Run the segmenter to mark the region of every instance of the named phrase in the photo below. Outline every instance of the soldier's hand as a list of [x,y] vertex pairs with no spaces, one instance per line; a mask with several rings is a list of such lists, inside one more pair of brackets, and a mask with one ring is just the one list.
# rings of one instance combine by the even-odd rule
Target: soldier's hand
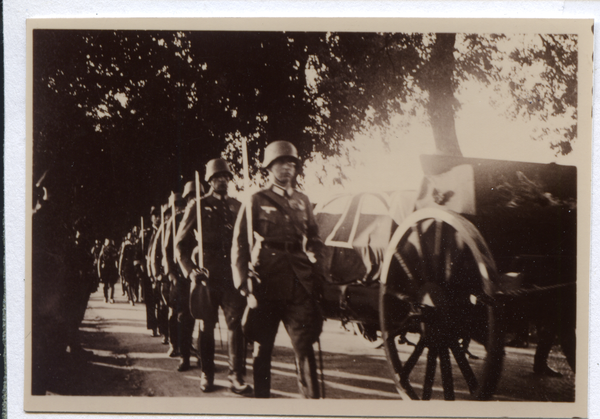
[[257,308],[258,304],[256,297],[252,294],[251,294],[247,296],[247,304],[249,308],[253,309]]
[[254,286],[256,278],[251,275],[249,275],[248,279],[242,283],[242,285],[238,288],[241,294],[246,297],[247,301],[247,305],[252,309],[257,308],[258,304],[257,300],[254,294]]
[[176,286],[178,280],[175,274],[171,273],[169,273],[168,276],[169,280],[173,286]]
[[242,296],[247,297],[250,293],[248,287],[248,281],[243,281],[242,285],[238,288],[239,291]]
[[189,276],[191,281],[192,281],[197,284],[201,284],[207,287],[208,272],[206,269],[200,270],[202,269],[196,268],[191,272]]

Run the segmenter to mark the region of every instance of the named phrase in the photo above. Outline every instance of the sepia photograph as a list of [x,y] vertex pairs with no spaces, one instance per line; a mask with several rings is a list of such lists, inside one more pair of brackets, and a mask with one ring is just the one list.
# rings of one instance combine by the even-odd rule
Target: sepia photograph
[[390,19],[28,19],[27,26],[27,181],[24,411],[32,412],[157,413],[218,415],[415,416],[586,416],[588,389],[588,337],[590,253],[592,62],[593,20],[439,19]]

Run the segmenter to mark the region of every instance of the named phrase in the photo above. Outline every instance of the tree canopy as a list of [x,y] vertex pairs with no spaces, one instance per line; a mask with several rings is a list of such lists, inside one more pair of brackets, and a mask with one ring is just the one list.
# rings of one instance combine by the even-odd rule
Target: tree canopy
[[[115,235],[147,213],[151,205],[163,204],[171,190],[179,190],[210,158],[227,155],[238,172],[241,167],[239,140],[247,137],[251,157],[258,162],[265,145],[280,138],[294,142],[303,159],[315,152],[325,156],[337,155],[340,145],[369,124],[385,125],[393,114],[415,115],[421,108],[425,111],[440,153],[461,154],[454,124],[455,113],[460,105],[454,95],[465,80],[508,85],[514,102],[511,117],[532,117],[568,116],[570,123],[544,132],[558,152],[567,153],[576,136],[577,38],[565,35],[543,35],[504,54],[498,45],[507,39],[504,35],[460,34],[281,32],[34,30],[34,182],[47,169],[57,180],[66,211],[88,215],[96,234]],[[530,77],[536,70],[540,77]]]

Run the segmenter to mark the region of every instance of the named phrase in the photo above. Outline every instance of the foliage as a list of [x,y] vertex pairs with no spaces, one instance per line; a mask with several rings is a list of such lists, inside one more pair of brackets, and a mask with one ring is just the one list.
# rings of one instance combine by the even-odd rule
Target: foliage
[[[534,115],[544,122],[548,123],[548,127],[542,128],[542,134],[537,138],[551,137],[551,147],[558,153],[565,155],[572,151],[572,142],[577,136],[577,73],[578,67],[577,40],[576,36],[563,34],[555,35],[538,35],[538,42],[532,41],[519,48],[515,48],[509,56],[517,65],[513,66],[509,87],[514,100],[512,114],[527,117]],[[568,121],[557,127],[549,123],[552,118],[563,117]],[[532,83],[527,70],[533,70],[540,75]]]
[[[277,139],[291,140],[304,160],[316,152],[323,157],[343,154],[342,144],[358,132],[373,125],[385,126],[396,113],[412,117],[425,111],[440,152],[461,154],[453,122],[460,105],[455,96],[465,80],[476,80],[484,84],[508,84],[515,103],[512,115],[536,115],[543,119],[563,113],[574,120],[568,127],[559,127],[564,137],[551,145],[566,153],[576,136],[576,40],[566,35],[542,35],[540,43],[524,44],[510,54],[512,72],[506,75],[506,58],[498,46],[507,37],[493,34],[466,34],[172,31],[94,31],[40,30],[34,31],[34,181],[50,168],[59,190],[54,193],[73,214],[87,213],[98,234],[121,231],[152,206],[165,202],[171,190],[179,190],[209,159],[223,155],[232,161],[236,173],[241,171],[240,138],[247,138],[254,176],[265,145]],[[537,69],[541,76],[531,78]]]

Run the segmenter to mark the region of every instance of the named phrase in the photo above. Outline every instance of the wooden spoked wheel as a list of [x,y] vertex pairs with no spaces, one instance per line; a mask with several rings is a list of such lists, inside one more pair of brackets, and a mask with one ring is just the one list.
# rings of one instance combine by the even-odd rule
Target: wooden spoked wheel
[[[396,231],[385,254],[379,303],[380,322],[387,359],[399,392],[412,398],[427,400],[431,398],[439,359],[441,380],[445,400],[455,400],[454,375],[463,377],[472,398],[485,400],[491,398],[499,381],[503,357],[503,336],[499,318],[499,310],[494,300],[496,271],[495,263],[482,236],[470,222],[457,213],[435,208],[426,208],[411,214]],[[423,389],[420,397],[411,383],[417,379],[415,370],[423,371],[423,362],[418,363],[425,352]],[[478,357],[467,357],[470,340],[478,341],[486,351]],[[400,346],[415,332],[419,340],[411,345]],[[400,358],[400,349],[410,354],[403,364]]]

